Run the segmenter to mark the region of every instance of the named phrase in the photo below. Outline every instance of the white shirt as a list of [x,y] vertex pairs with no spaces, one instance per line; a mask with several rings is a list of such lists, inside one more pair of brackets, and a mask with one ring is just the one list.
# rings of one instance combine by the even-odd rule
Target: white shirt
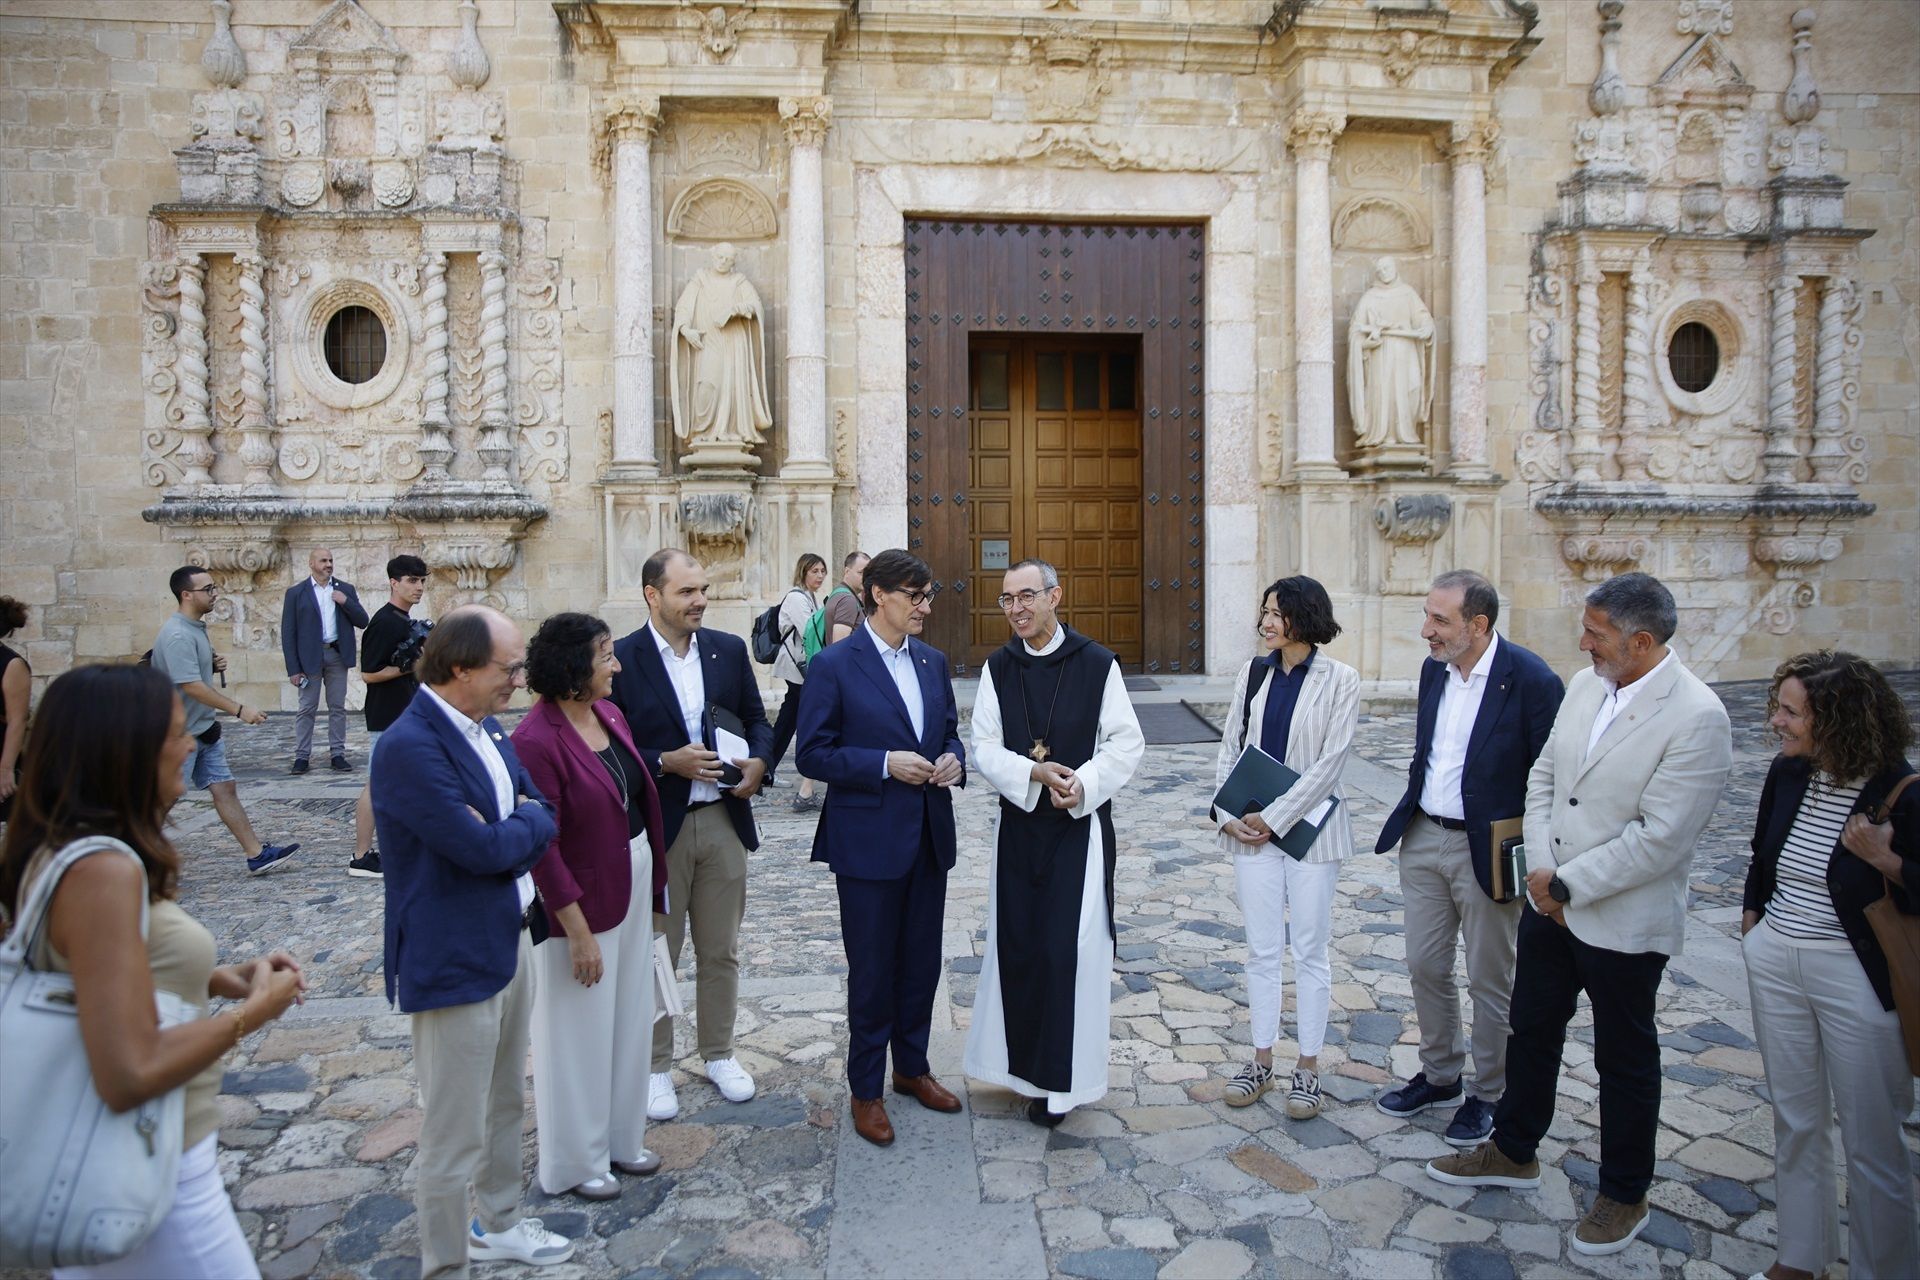
[[[686,654],[682,658],[649,622],[647,629],[653,637],[663,665],[676,693],[686,731],[691,742],[704,743],[703,721],[706,703],[700,648],[696,636],[689,636]],[[712,802],[721,799],[717,783],[705,780],[695,780],[690,783],[689,804]]]
[[338,635],[336,606],[332,597],[335,588],[331,580],[324,582],[310,580],[310,584],[314,592],[319,611],[323,643],[332,644],[337,642]]
[[[426,692],[468,744],[485,769],[494,787],[498,821],[504,821],[516,808],[512,777],[501,753],[489,732],[481,722],[474,720],[448,702],[430,687],[422,685]],[[523,913],[534,900],[535,892],[530,874],[523,874],[515,881]]]
[[[910,638],[904,635],[898,649],[889,648],[868,620],[862,624],[868,632],[877,652],[892,678],[908,712],[917,743],[924,738],[924,701],[910,648]],[[883,777],[887,774],[886,764],[882,759]]]
[[1609,690],[1608,696],[1602,701],[1590,733],[1586,754],[1590,756],[1609,726],[1651,681],[1651,677],[1675,659],[1670,649],[1661,662],[1639,679],[1628,685],[1622,686],[1602,677],[1602,681]]
[[1490,679],[1491,667],[1500,641],[1496,633],[1490,633],[1487,648],[1463,681],[1453,663],[1445,664],[1441,699],[1437,711],[1419,808],[1432,816],[1464,821],[1463,778],[1468,746]]

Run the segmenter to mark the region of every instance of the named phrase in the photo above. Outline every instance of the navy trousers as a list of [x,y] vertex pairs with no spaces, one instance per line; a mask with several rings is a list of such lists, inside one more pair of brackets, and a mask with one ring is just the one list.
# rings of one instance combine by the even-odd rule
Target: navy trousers
[[882,1096],[889,1047],[895,1073],[908,1076],[926,1075],[933,1002],[940,973],[946,875],[936,862],[930,836],[923,832],[919,856],[908,874],[890,881],[836,877],[848,974],[849,1053],[846,1073],[853,1098],[870,1101]]

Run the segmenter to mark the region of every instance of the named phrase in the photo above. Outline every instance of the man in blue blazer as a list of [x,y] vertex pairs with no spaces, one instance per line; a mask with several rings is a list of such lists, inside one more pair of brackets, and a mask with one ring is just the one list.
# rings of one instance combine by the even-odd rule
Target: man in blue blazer
[[371,764],[372,801],[385,870],[385,973],[388,998],[411,1017],[416,1074],[424,1113],[415,1166],[422,1277],[448,1270],[464,1276],[470,1259],[549,1264],[571,1257],[573,1244],[520,1214],[523,1104],[532,996],[528,923],[539,911],[528,872],[548,848],[556,827],[550,811],[494,717],[524,682],[524,642],[512,622],[493,610],[475,606],[453,611],[431,633],[415,668],[423,688],[378,742]]
[[[620,668],[611,695],[625,716],[634,744],[657,781],[667,852],[667,914],[654,918],[676,966],[690,930],[696,957],[696,1030],[706,1075],[726,1099],[738,1103],[754,1097],[755,1081],[736,1059],[733,1036],[737,1013],[738,941],[746,900],[748,853],[759,846],[750,800],[763,783],[774,742],[745,644],[739,637],[703,628],[708,577],[700,563],[681,549],[659,550],[643,564],[642,581],[651,621],[614,645]],[[673,1019],[662,1017],[655,1022],[648,1113],[653,1120],[671,1120],[679,1111],[673,1080]],[[717,729],[729,727],[746,742],[746,759],[727,762],[718,751]]]
[[353,585],[333,577],[333,553],[321,547],[309,553],[310,577],[291,587],[282,602],[281,641],[289,681],[299,692],[293,773],[308,772],[315,718],[323,686],[328,701],[330,765],[336,771],[345,772],[351,767],[345,754],[347,672],[356,664],[355,629],[368,627],[369,619]]
[[881,1096],[884,1070],[891,1047],[894,1090],[937,1112],[958,1112],[962,1104],[931,1073],[927,1056],[935,991],[940,973],[946,879],[957,858],[951,787],[965,786],[964,750],[957,732],[957,710],[945,655],[918,640],[934,594],[928,565],[897,548],[874,556],[866,567],[863,594],[866,621],[843,642],[823,648],[810,664],[798,714],[799,771],[829,786],[811,856],[835,873],[847,961],[850,1045],[847,1069],[855,1131],[878,1146],[895,1139]]
[[[1528,773],[1548,739],[1565,687],[1541,658],[1493,631],[1500,603],[1495,587],[1479,573],[1458,569],[1437,578],[1426,598],[1422,634],[1431,652],[1420,673],[1416,740],[1406,793],[1389,817],[1375,846],[1380,853],[1401,844],[1400,873],[1403,892],[1407,958],[1421,1035],[1421,1070],[1407,1083],[1380,1096],[1375,1105],[1389,1115],[1410,1116],[1431,1108],[1460,1108],[1444,1137],[1453,1146],[1475,1147],[1490,1134],[1494,1107],[1503,1092],[1517,929],[1525,885],[1510,887],[1506,903],[1493,900],[1491,824],[1524,816]],[[1467,1057],[1453,968],[1456,941],[1464,932],[1473,1019],[1471,1043],[1475,1070],[1470,1088],[1462,1079]]]

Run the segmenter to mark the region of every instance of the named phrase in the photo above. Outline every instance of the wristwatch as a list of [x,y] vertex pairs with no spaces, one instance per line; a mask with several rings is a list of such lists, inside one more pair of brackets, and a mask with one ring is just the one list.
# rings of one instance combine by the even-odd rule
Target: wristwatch
[[1550,880],[1548,886],[1548,894],[1554,901],[1564,905],[1570,901],[1570,890],[1556,873]]

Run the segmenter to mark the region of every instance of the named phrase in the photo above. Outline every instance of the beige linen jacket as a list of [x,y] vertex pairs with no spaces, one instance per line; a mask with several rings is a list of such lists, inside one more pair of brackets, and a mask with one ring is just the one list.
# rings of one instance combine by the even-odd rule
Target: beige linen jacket
[[[1284,832],[1330,795],[1340,800],[1302,861],[1309,863],[1339,862],[1355,854],[1351,818],[1340,781],[1357,725],[1360,680],[1354,668],[1330,657],[1323,649],[1316,652],[1299,695],[1289,729],[1286,762],[1301,779],[1261,813],[1271,830]],[[1243,750],[1240,709],[1246,694],[1252,661],[1241,667],[1228,708],[1217,760],[1214,793],[1222,786]],[[1248,730],[1257,739],[1273,677],[1268,677],[1249,709]],[[1222,830],[1217,838],[1223,852],[1246,855],[1250,850]],[[1269,844],[1251,852],[1283,859],[1290,855]],[[1217,827],[1240,815],[1212,812]]]
[[1571,894],[1563,916],[1576,937],[1593,946],[1629,953],[1681,954],[1691,857],[1730,776],[1732,747],[1728,714],[1718,697],[1676,659],[1643,679],[1650,682],[1611,723],[1589,756],[1586,741],[1609,689],[1590,667],[1571,681],[1550,735],[1529,776],[1524,834],[1528,871],[1554,867]]

